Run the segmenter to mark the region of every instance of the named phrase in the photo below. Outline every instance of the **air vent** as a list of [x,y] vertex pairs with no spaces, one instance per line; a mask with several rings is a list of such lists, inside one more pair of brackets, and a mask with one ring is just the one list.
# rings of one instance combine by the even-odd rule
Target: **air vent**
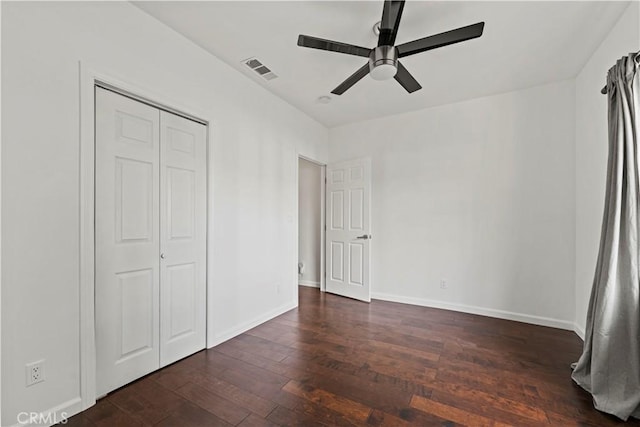
[[243,61],[244,64],[266,80],[272,80],[279,77],[259,60],[255,58],[250,58]]

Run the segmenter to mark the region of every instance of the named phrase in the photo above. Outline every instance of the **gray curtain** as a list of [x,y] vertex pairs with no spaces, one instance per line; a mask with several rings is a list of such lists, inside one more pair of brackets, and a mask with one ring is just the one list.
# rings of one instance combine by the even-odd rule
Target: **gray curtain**
[[575,382],[592,394],[595,407],[599,410],[626,420],[631,416],[640,418],[640,208],[640,156],[639,149],[640,79],[636,53],[619,60],[609,71],[607,76],[609,149],[605,205],[598,258],[588,311],[585,339],[583,352],[573,371],[572,377]]

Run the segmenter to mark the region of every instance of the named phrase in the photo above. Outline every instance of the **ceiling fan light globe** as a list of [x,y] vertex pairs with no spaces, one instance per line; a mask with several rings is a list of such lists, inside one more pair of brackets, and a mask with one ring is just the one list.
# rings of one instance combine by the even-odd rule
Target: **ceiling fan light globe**
[[371,77],[375,80],[379,80],[379,81],[392,79],[397,73],[397,68],[392,64],[384,63],[374,67],[370,72]]

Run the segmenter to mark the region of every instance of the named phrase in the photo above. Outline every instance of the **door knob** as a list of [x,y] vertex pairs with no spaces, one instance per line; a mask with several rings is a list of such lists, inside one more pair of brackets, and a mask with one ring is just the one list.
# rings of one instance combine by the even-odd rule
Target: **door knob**
[[372,236],[370,235],[365,234],[365,235],[355,237],[357,238],[355,239],[360,239],[367,240],[372,238]]
[[165,254],[163,253],[161,253],[160,256],[161,259],[165,259]]

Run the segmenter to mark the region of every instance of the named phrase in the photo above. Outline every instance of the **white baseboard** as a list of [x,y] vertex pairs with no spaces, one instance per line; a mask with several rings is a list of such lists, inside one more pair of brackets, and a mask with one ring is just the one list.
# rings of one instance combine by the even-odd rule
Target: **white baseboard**
[[261,324],[297,307],[298,305],[297,301],[290,302],[248,321],[244,322],[237,326],[215,335],[211,341],[212,342],[207,342],[207,348],[211,348],[239,335]]
[[585,331],[581,326],[576,323],[575,322],[573,330],[578,336],[580,338],[584,341],[585,333]]
[[545,326],[574,331],[575,325],[573,322],[545,317],[531,315],[500,310],[434,300],[396,295],[384,293],[372,292],[372,298],[382,300],[448,310],[480,315],[490,317],[527,323]]
[[[22,427],[27,426],[32,427],[39,426],[46,427],[65,422],[69,418],[77,414],[82,411],[82,400],[80,397],[76,397],[52,408],[42,411],[32,411],[26,410],[17,415],[16,423],[11,427]],[[35,422],[31,423],[28,420],[31,412],[37,412],[40,416],[33,418]]]
[[299,280],[298,283],[299,285],[304,286],[318,288],[320,287],[320,282],[311,281],[305,280]]

